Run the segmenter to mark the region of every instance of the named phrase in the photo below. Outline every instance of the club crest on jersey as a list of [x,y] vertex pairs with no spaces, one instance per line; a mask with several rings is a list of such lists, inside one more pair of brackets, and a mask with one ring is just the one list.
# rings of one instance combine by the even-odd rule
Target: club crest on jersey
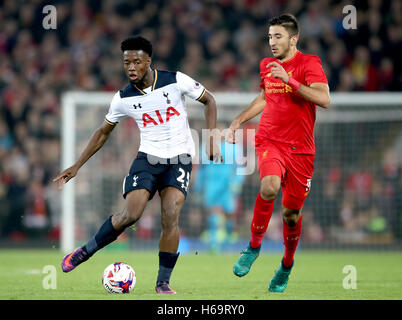
[[[143,123],[143,127],[145,127],[149,124],[157,125],[169,122],[170,118],[174,116],[180,116],[180,112],[173,107],[171,106],[166,109],[164,116],[164,118],[160,110],[155,110],[155,115],[146,113],[145,112],[142,116]],[[156,114],[156,118],[154,118],[155,116]]]
[[163,95],[166,99],[166,103],[169,104],[171,103],[171,101],[168,97],[169,93],[167,93],[163,92]]
[[141,108],[142,108],[141,103],[137,104],[139,105],[133,104],[134,109]]

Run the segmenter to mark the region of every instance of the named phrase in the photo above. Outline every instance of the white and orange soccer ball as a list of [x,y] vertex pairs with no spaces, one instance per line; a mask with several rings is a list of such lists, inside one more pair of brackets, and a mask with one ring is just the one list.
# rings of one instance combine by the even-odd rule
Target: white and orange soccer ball
[[102,281],[103,286],[107,292],[112,293],[118,293],[122,294],[131,292],[135,286],[136,282],[136,275],[134,269],[129,265],[123,262],[116,262],[106,267],[103,274]]

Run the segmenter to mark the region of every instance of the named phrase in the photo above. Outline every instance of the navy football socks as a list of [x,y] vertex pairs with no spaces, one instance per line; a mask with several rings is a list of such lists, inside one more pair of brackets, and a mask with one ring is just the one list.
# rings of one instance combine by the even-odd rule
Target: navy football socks
[[111,215],[104,223],[100,228],[94,237],[90,240],[88,242],[83,248],[83,250],[87,252],[90,256],[92,255],[99,250],[112,242],[117,239],[117,238],[123,231],[124,230],[120,231],[115,230],[112,224],[111,219]]
[[[117,239],[117,237],[124,231],[119,231],[115,230],[112,224],[110,216],[104,223],[100,228],[93,238],[89,240],[87,244],[82,247],[83,250],[91,256],[96,252],[112,242]],[[157,284],[161,282],[169,282],[170,280],[171,274],[176,263],[179,255],[179,253],[175,253],[165,252],[159,251],[159,268],[157,280]]]
[[170,281],[171,274],[175,265],[177,260],[180,253],[176,253],[164,252],[160,251],[159,254],[159,268],[158,275],[156,283],[166,282]]

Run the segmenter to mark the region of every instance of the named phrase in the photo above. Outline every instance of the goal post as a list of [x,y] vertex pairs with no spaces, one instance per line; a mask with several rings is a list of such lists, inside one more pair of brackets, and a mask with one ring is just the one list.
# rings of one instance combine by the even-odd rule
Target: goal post
[[[327,111],[317,107],[316,136],[317,156],[316,156],[318,176],[332,169],[332,156],[342,152],[356,152],[356,155],[350,155],[338,160],[341,171],[348,175],[343,186],[351,189],[350,193],[361,192],[358,179],[364,180],[364,176],[353,176],[352,169],[359,171],[359,165],[368,170],[372,179],[376,180],[377,168],[390,150],[394,150],[398,159],[402,160],[402,93],[381,92],[375,93],[356,92],[358,93],[331,93],[331,106]],[[117,135],[117,140],[108,142],[100,151],[85,164],[76,177],[63,186],[62,192],[60,249],[64,252],[70,252],[80,243],[88,239],[97,229],[101,221],[116,208],[121,208],[121,184],[128,170],[138,145],[138,127],[131,121],[116,127],[111,136]],[[102,122],[114,94],[109,92],[93,92],[72,91],[62,94],[61,165],[61,171],[74,163],[93,132]],[[311,226],[307,223],[306,233],[316,225],[322,230],[324,241],[318,235],[312,236],[312,243],[321,244],[325,242],[335,246],[340,243],[359,243],[353,238],[348,238],[347,227],[347,213],[345,208],[337,208],[336,227],[327,213],[328,203],[322,203],[319,194],[309,196],[308,210],[314,211],[314,218]],[[218,92],[214,94],[218,108],[218,121],[228,124],[257,97],[258,93],[226,92]],[[258,178],[254,176],[246,179],[241,198],[243,211],[238,220],[240,237],[249,226],[250,214],[258,185]],[[190,127],[202,127],[204,115],[200,110],[201,103],[186,98]],[[142,218],[143,230],[154,230],[149,234],[143,232],[144,239],[154,239],[158,231],[158,220],[152,212]],[[388,216],[388,212],[379,214],[389,220],[387,226],[391,239],[387,243],[400,242],[400,233],[391,224],[401,224],[395,220],[395,214]],[[190,218],[185,218],[184,233],[201,236],[194,231],[196,215],[192,216],[192,203],[185,208]],[[366,215],[374,218],[366,223],[381,224],[375,218],[376,213],[369,208],[365,214],[363,204],[356,215],[356,224],[360,223],[358,217],[363,221]],[[402,203],[401,195],[394,195],[399,199],[393,199],[391,204]],[[350,197],[346,193],[342,201],[347,201]],[[345,239],[337,238],[337,234],[345,235]],[[370,146],[377,147],[377,151],[371,150]],[[255,124],[259,117],[250,121]],[[375,234],[374,228],[367,232]],[[328,239],[326,233],[333,234]],[[384,242],[381,237],[374,238]],[[352,230],[357,237],[358,231]],[[125,154],[119,153],[122,148]]]

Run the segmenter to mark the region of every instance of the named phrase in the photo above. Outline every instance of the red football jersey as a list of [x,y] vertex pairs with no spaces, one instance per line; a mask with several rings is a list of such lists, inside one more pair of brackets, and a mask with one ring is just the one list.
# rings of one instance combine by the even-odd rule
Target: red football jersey
[[314,55],[303,54],[298,50],[294,57],[286,62],[282,63],[276,58],[264,58],[260,64],[260,73],[261,79],[260,88],[264,89],[266,102],[255,138],[256,146],[260,145],[267,139],[282,143],[290,144],[292,153],[305,154],[315,154],[315,148],[313,130],[316,117],[316,105],[306,100],[292,90],[290,86],[284,83],[278,78],[274,78],[270,72],[271,66],[267,69],[267,64],[274,61],[278,62],[286,71],[290,75],[302,84],[307,86],[314,82],[328,83],[322,67],[320,59]]

